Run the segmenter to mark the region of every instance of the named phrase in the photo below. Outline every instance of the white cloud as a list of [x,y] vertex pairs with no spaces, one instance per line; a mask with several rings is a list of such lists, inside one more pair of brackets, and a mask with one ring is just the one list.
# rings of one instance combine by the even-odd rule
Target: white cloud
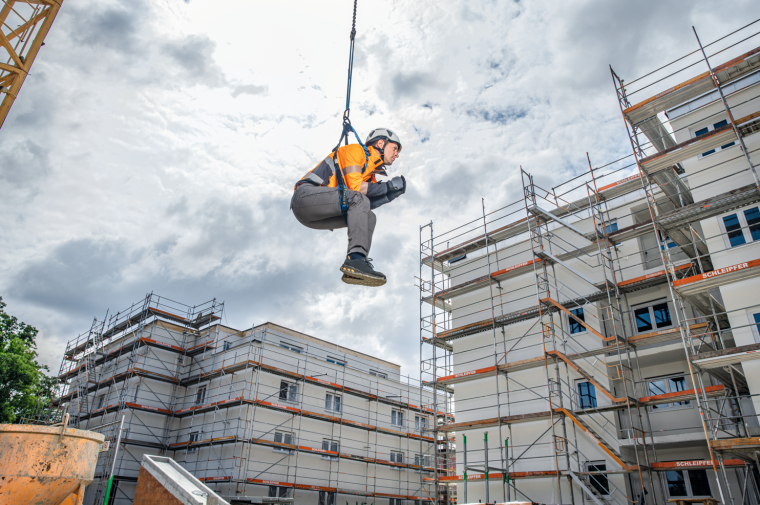
[[522,165],[548,187],[586,169],[586,150],[597,165],[629,153],[610,80],[608,63],[628,78],[693,50],[692,22],[708,41],[745,23],[753,15],[750,1],[717,10],[707,1],[684,3],[643,2],[635,6],[605,1],[525,3],[521,2],[402,0],[359,4],[351,118],[361,134],[383,125],[400,132],[405,148],[392,172],[405,174],[411,187],[405,196],[378,211],[378,226],[372,252],[376,267],[391,278],[384,288],[370,292],[342,284],[338,269],[345,251],[345,232],[316,232],[300,226],[287,209],[294,182],[330,150],[337,140],[343,108],[351,15],[349,2],[205,2],[84,1],[65,4],[2,131],[0,180],[10,197],[0,201],[4,230],[0,237],[0,291],[11,312],[42,330],[44,361],[57,370],[63,342],[88,328],[93,316],[121,309],[151,290],[192,304],[215,297],[226,301],[228,323],[241,328],[269,320],[399,362],[407,373],[417,376],[419,294],[416,288],[419,225],[433,219],[439,231],[479,214],[481,196],[492,209],[521,198],[518,167]]

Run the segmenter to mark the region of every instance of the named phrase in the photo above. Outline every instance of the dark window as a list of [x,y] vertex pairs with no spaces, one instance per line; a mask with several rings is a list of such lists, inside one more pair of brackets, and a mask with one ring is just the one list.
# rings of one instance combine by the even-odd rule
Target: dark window
[[[721,120],[710,127],[710,126],[701,129],[694,132],[696,138],[697,137],[706,134],[709,132],[727,125],[727,120]],[[706,156],[715,153],[718,149],[713,149],[703,153],[702,152],[702,156]],[[735,145],[735,142],[731,142],[721,146],[720,149],[725,149],[734,145]]]
[[393,410],[392,413],[391,424],[399,426],[403,426],[404,423],[403,418],[403,412]]
[[702,469],[697,469],[695,470],[688,470],[689,481],[691,486],[692,496],[711,496],[711,492],[706,470]]
[[649,310],[649,306],[645,308],[637,309],[634,312],[638,333],[650,331],[653,329],[652,322]]
[[732,248],[746,243],[739,220],[736,214],[723,217],[724,225]]
[[760,313],[757,313],[753,315],[754,322],[756,323],[756,327],[759,335],[760,333]]
[[223,344],[223,350],[225,351],[231,348],[232,347],[232,343],[227,341],[224,341]]
[[202,404],[205,398],[206,391],[206,387],[205,386],[203,387],[199,387],[196,392],[195,404],[197,405]]
[[597,407],[597,400],[596,395],[595,388],[593,384],[589,382],[579,382],[577,383],[580,408],[583,409],[593,408]]
[[403,463],[403,453],[399,452],[392,452],[390,453],[391,457],[390,458],[391,462],[399,463]]
[[333,492],[319,491],[319,505],[335,505],[336,500],[335,493]]
[[279,486],[269,486],[268,497],[287,497],[288,488],[287,487]]
[[668,492],[671,497],[684,497],[688,495],[685,480],[682,471],[666,471],[666,477],[668,485]]
[[658,329],[668,326],[672,326],[672,323],[667,303],[662,303],[653,306],[652,308],[654,314],[655,324]]
[[757,207],[751,209],[743,211],[749,228],[749,232],[753,241],[760,239],[760,209]]
[[[191,444],[194,442],[198,441],[199,437],[199,432],[191,432],[189,435],[188,440]],[[188,448],[187,453],[192,453],[196,452],[197,448],[198,447],[192,447]]]
[[[723,120],[719,122],[714,124],[714,128],[717,129],[724,126],[728,124],[727,120]],[[735,145],[735,142],[731,142],[727,144],[722,146],[721,145],[721,149],[724,149],[732,146]]]
[[634,316],[636,323],[638,333],[643,333],[648,332],[654,329],[658,330],[672,326],[672,320],[667,302],[661,302],[651,306],[634,309]]
[[[322,449],[325,450],[335,452],[339,452],[339,445],[337,441],[324,439],[322,443]],[[322,459],[336,461],[340,458],[338,456],[330,455],[322,455]]]
[[[610,495],[608,477],[604,474],[593,474],[588,476],[592,486],[600,495]],[[606,464],[602,463],[587,463],[588,472],[606,472]]]
[[[648,381],[650,395],[656,396],[683,391],[686,389],[685,378],[683,375],[677,375],[675,376],[653,379]],[[667,410],[665,409],[681,406],[691,406],[690,401],[681,401],[664,404],[655,405],[651,406],[651,410]]]
[[616,221],[610,224],[605,227],[607,234],[609,234],[613,232],[618,231],[618,224]]
[[449,263],[450,265],[460,261],[466,259],[467,255],[465,254],[458,256],[449,260]]
[[281,381],[280,389],[279,394],[279,399],[283,400],[295,402],[297,401],[297,385],[288,383],[289,382]]
[[281,342],[279,345],[282,348],[287,349],[300,354],[302,352],[302,348],[295,346],[291,344]]
[[102,407],[103,407],[105,400],[106,396],[105,395],[101,395],[98,399],[97,407],[98,409]]
[[341,412],[341,397],[336,395],[326,394],[325,401],[325,409],[330,410],[337,412]]
[[[569,317],[570,334],[585,332],[586,328],[579,322],[573,318]],[[585,318],[583,308],[578,308],[569,311],[579,319],[585,323]]]
[[328,357],[326,360],[327,362],[335,364],[341,366],[345,366],[345,362],[341,360],[334,358]]

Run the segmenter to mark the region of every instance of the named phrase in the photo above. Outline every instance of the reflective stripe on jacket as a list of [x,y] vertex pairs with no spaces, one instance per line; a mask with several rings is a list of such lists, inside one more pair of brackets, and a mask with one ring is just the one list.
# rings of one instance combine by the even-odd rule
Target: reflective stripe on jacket
[[[337,148],[338,163],[342,170],[344,181],[347,188],[361,193],[370,197],[385,196],[388,186],[384,183],[377,183],[376,174],[387,175],[384,169],[383,161],[378,152],[372,146],[368,147],[370,158],[365,170],[365,153],[360,144],[351,144]],[[301,184],[310,182],[320,186],[337,187],[337,181],[333,170],[334,164],[333,153],[331,153],[309,172],[296,184],[294,190]]]

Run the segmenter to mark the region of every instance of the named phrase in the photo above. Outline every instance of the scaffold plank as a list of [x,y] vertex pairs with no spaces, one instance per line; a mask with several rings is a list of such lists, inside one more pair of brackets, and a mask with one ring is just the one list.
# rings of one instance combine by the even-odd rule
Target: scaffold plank
[[[435,268],[439,271],[446,271],[449,269],[444,267],[444,263],[459,256],[485,248],[485,235],[481,234],[473,238],[443,250],[435,254],[436,263]],[[637,174],[607,185],[599,189],[600,200],[609,200],[626,194],[641,189],[641,183]],[[487,245],[493,245],[499,242],[519,235],[529,231],[528,218],[523,218],[488,232],[489,240]],[[589,208],[589,198],[583,198],[568,204],[563,208],[554,209],[548,212],[553,216],[562,217],[571,213],[566,209],[571,209],[575,212]],[[421,260],[424,265],[431,266],[431,257],[427,256]],[[530,218],[530,226],[536,226],[535,218]],[[597,203],[596,197],[592,195],[591,201]]]
[[[647,396],[638,398],[640,402],[648,406],[657,405],[681,401],[688,401],[694,398],[697,394],[703,396],[702,389],[693,389],[664,394]],[[704,395],[708,398],[714,398],[724,396],[728,391],[724,385],[709,386],[704,388]]]
[[756,343],[727,349],[713,351],[692,355],[690,358],[692,363],[704,369],[723,367],[732,364],[760,359],[760,344]]
[[503,281],[509,279],[514,278],[532,271],[535,264],[540,263],[541,259],[535,258],[535,259],[519,263],[492,273],[491,275],[482,276],[438,292],[433,296],[428,296],[422,299],[427,303],[431,303],[434,297],[437,308],[446,309],[446,301],[478,290]]
[[314,485],[300,484],[273,480],[249,478],[245,481],[251,484],[255,484],[269,486],[276,486],[306,490],[332,492],[342,494],[346,494],[358,496],[372,497],[395,498],[407,500],[414,500],[427,502],[432,501],[429,497],[424,497],[413,495],[406,495],[382,493],[364,493],[354,490],[350,490],[334,487],[330,487]]
[[714,450],[722,452],[738,452],[750,450],[751,451],[755,451],[760,450],[760,437],[750,437],[748,438],[738,438],[714,440],[710,441],[710,445]]
[[[556,478],[559,473],[555,470],[537,471],[515,472],[509,472],[508,476],[510,480],[519,479],[542,478]],[[464,475],[454,475],[452,476],[439,476],[438,479],[441,484],[455,484],[464,482]],[[471,473],[467,475],[467,481],[485,481],[485,473]],[[502,480],[503,476],[503,472],[489,472],[489,480],[498,482]],[[428,482],[434,482],[434,478],[425,478],[424,480]]]
[[[623,113],[631,125],[637,125],[649,118],[659,113],[697,97],[715,88],[714,83],[708,71],[665,90],[643,101],[624,109]],[[760,67],[760,48],[756,48],[714,68],[713,70],[721,86],[748,74]]]
[[705,152],[738,140],[732,125],[728,124],[707,133],[680,143],[675,146],[647,157],[640,160],[639,163],[643,171],[649,175],[653,175],[674,165]]
[[738,282],[760,276],[760,259],[757,259],[740,263],[704,273],[673,281],[673,287],[680,295],[691,295],[702,292],[732,283]]
[[[650,468],[654,471],[665,471],[686,469],[693,468],[711,468],[714,466],[720,466],[719,461],[705,460],[687,460],[684,461],[654,462],[650,464]],[[740,459],[724,459],[722,464],[726,467],[743,467],[746,463]]]

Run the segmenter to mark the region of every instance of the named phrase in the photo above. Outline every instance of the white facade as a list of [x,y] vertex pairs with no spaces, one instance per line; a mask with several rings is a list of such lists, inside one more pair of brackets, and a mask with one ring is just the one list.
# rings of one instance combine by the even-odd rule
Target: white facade
[[[736,282],[724,282],[708,292],[713,295],[716,316],[695,306],[696,297],[672,295],[637,164],[628,158],[628,171],[615,171],[623,162],[562,187],[539,191],[537,204],[565,221],[550,218],[539,243],[526,224],[535,230],[540,210],[520,211],[533,205],[528,198],[489,215],[487,228],[452,230],[451,246],[434,251],[423,241],[423,271],[430,270],[432,252],[438,261],[435,300],[427,290],[424,300],[440,304],[436,319],[447,323],[436,335],[449,349],[452,368],[438,382],[455,388],[456,420],[449,429],[457,435],[458,478],[449,479],[463,499],[465,435],[468,464],[467,503],[486,502],[484,437],[488,432],[489,501],[507,500],[546,503],[628,503],[638,501],[643,483],[649,504],[673,499],[712,496],[724,503],[758,503],[760,494],[753,480],[744,488],[747,468],[734,452],[715,453],[727,462],[719,489],[695,396],[695,388],[705,387],[706,412],[715,419],[709,440],[752,439],[760,434],[757,415],[760,398],[760,362],[749,358],[734,367],[741,398],[731,391],[728,368],[701,366],[713,351],[727,355],[735,347],[760,343],[760,282],[753,272]],[[676,181],[651,184],[655,220],[688,212],[697,217],[689,223],[694,244],[677,244],[666,235],[662,239],[677,277],[689,286],[704,272],[721,276],[723,268],[760,259],[760,198],[705,219],[698,218],[711,210],[711,199],[756,182],[737,141],[708,153],[695,155],[666,170]],[[676,145],[719,127],[727,115],[717,91],[688,100],[666,111],[674,137],[665,147]],[[760,109],[760,68],[725,87],[735,118],[749,122]],[[585,181],[603,197],[604,223],[596,222],[597,236],[607,227],[621,312],[609,309],[608,295],[598,287],[613,279],[610,268],[604,269]],[[760,134],[743,137],[754,163],[760,164]],[[696,254],[689,247],[703,240],[708,244],[706,254]],[[538,298],[554,298],[565,310],[546,302],[537,313]],[[568,315],[567,310],[582,311],[583,325]],[[511,482],[505,486],[500,472],[508,466]],[[449,236],[437,230],[435,241],[445,244]],[[683,189],[680,199],[671,192],[677,182]],[[615,334],[631,345],[616,348]],[[484,248],[486,231],[491,242],[488,257]],[[691,349],[686,353],[679,321]],[[659,154],[648,146],[648,160]],[[549,291],[537,281],[547,277]],[[676,153],[685,147],[677,146],[664,153]],[[565,190],[564,200],[553,200]],[[718,319],[727,317],[730,328]],[[509,437],[509,450],[501,450]],[[731,227],[734,218],[742,228]],[[593,486],[594,498],[585,491]]]
[[[147,324],[131,327],[105,343],[101,352],[110,358],[94,370],[99,387],[88,395],[89,405],[78,426],[92,430],[125,414],[125,428],[114,471],[118,485],[114,503],[131,503],[142,454],[168,455],[223,496],[274,496],[294,498],[296,503],[331,503],[356,502],[391,503],[391,499],[426,501],[431,486],[422,482],[432,472],[433,433],[425,430],[434,423],[433,395],[400,376],[398,365],[270,323],[239,331],[214,323],[197,331],[163,318],[152,318]],[[102,489],[94,484],[88,488],[87,504],[103,499]],[[73,384],[83,376],[83,368],[62,375]],[[73,416],[78,410],[78,400],[64,397]],[[110,464],[107,453],[102,453],[98,473]]]

